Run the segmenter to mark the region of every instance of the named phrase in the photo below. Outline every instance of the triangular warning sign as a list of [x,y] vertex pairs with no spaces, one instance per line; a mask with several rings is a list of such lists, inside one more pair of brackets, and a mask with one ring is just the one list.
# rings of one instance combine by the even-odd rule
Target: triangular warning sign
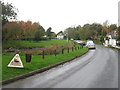
[[22,68],[24,67],[20,58],[19,54],[16,54],[13,58],[8,65],[8,67],[11,67]]

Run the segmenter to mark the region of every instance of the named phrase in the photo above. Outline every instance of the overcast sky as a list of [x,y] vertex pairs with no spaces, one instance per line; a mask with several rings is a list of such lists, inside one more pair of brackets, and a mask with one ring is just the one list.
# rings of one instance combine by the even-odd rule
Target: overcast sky
[[87,23],[94,23],[94,22],[102,24],[105,20],[108,20],[110,24],[118,24],[118,1],[120,1],[120,0],[2,0],[5,2],[13,3],[11,4],[16,7],[19,11],[18,16],[18,20],[23,20],[25,21],[30,20],[34,22],[39,22],[46,30],[48,27],[52,27],[52,31],[56,32],[56,33],[62,30],[63,31],[68,27],[80,25],[82,26]]

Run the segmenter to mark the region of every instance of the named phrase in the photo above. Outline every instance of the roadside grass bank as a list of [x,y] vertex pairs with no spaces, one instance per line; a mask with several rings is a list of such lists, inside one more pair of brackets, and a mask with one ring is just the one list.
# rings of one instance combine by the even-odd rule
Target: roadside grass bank
[[11,48],[9,47],[15,48],[28,47],[41,47],[50,46],[54,44],[63,44],[67,42],[67,40],[59,39],[61,40],[55,39],[50,39],[52,40],[42,41],[30,41],[20,40],[16,40],[6,41],[5,43],[5,41],[1,44],[3,44],[2,47],[5,48]]
[[69,42],[67,40],[61,39],[50,39],[52,40],[42,41],[37,41],[39,42],[33,41],[19,41],[13,40],[13,42],[11,41],[6,42],[6,45],[5,42],[2,44],[7,46],[3,46],[3,50],[2,52],[3,54],[10,53],[21,53],[26,54],[24,53],[31,54],[42,54],[43,50],[45,53],[46,54],[53,54],[54,52],[54,50],[56,50],[58,54],[61,50],[61,49],[65,49],[75,47],[80,47],[80,45],[77,45],[79,44],[72,42],[70,39]]
[[20,57],[23,63],[24,67],[24,69],[12,68],[8,68],[7,66],[10,61],[14,56],[16,54],[12,53],[9,53],[2,55],[2,80],[7,80],[16,76],[17,76],[28,73],[29,72],[39,69],[43,68],[47,66],[49,66],[65,61],[75,58],[77,56],[79,56],[83,54],[88,51],[88,48],[84,47],[83,48],[76,50],[72,51],[71,49],[69,52],[69,54],[66,50],[63,55],[62,53],[55,55],[57,56],[53,55],[45,55],[45,57],[43,60],[41,55],[32,55],[32,59],[30,63],[26,63],[25,55],[22,53],[20,53]]

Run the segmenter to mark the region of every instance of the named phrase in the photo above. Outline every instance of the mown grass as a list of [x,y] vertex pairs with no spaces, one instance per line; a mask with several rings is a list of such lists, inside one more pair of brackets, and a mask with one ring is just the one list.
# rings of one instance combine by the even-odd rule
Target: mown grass
[[18,40],[4,41],[3,44],[3,48],[7,48],[11,47],[15,48],[24,47],[41,47],[50,46],[54,44],[63,44],[67,42],[67,40],[59,39],[61,40],[55,39],[50,39],[52,40],[42,41],[30,41]]
[[95,44],[102,45],[104,43],[100,42],[95,42]]
[[40,69],[44,67],[48,66],[64,61],[69,60],[77,56],[79,56],[88,51],[88,50],[85,46],[84,48],[77,50],[73,50],[75,51],[70,50],[69,54],[67,51],[63,54],[61,54],[61,53],[56,56],[54,55],[45,55],[45,59],[43,60],[41,55],[32,55],[32,59],[30,63],[26,63],[25,59],[25,55],[24,54],[20,54],[20,56],[24,66],[24,69],[12,68],[8,68],[7,66],[10,61],[14,56],[16,54],[6,54],[2,55],[2,78],[3,80],[7,80],[16,76],[30,72],[35,70]]

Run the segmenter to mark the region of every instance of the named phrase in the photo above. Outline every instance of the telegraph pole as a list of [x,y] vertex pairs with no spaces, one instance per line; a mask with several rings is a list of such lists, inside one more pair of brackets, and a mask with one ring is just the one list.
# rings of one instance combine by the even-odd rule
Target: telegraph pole
[[120,0],[118,3],[118,28],[120,25]]

